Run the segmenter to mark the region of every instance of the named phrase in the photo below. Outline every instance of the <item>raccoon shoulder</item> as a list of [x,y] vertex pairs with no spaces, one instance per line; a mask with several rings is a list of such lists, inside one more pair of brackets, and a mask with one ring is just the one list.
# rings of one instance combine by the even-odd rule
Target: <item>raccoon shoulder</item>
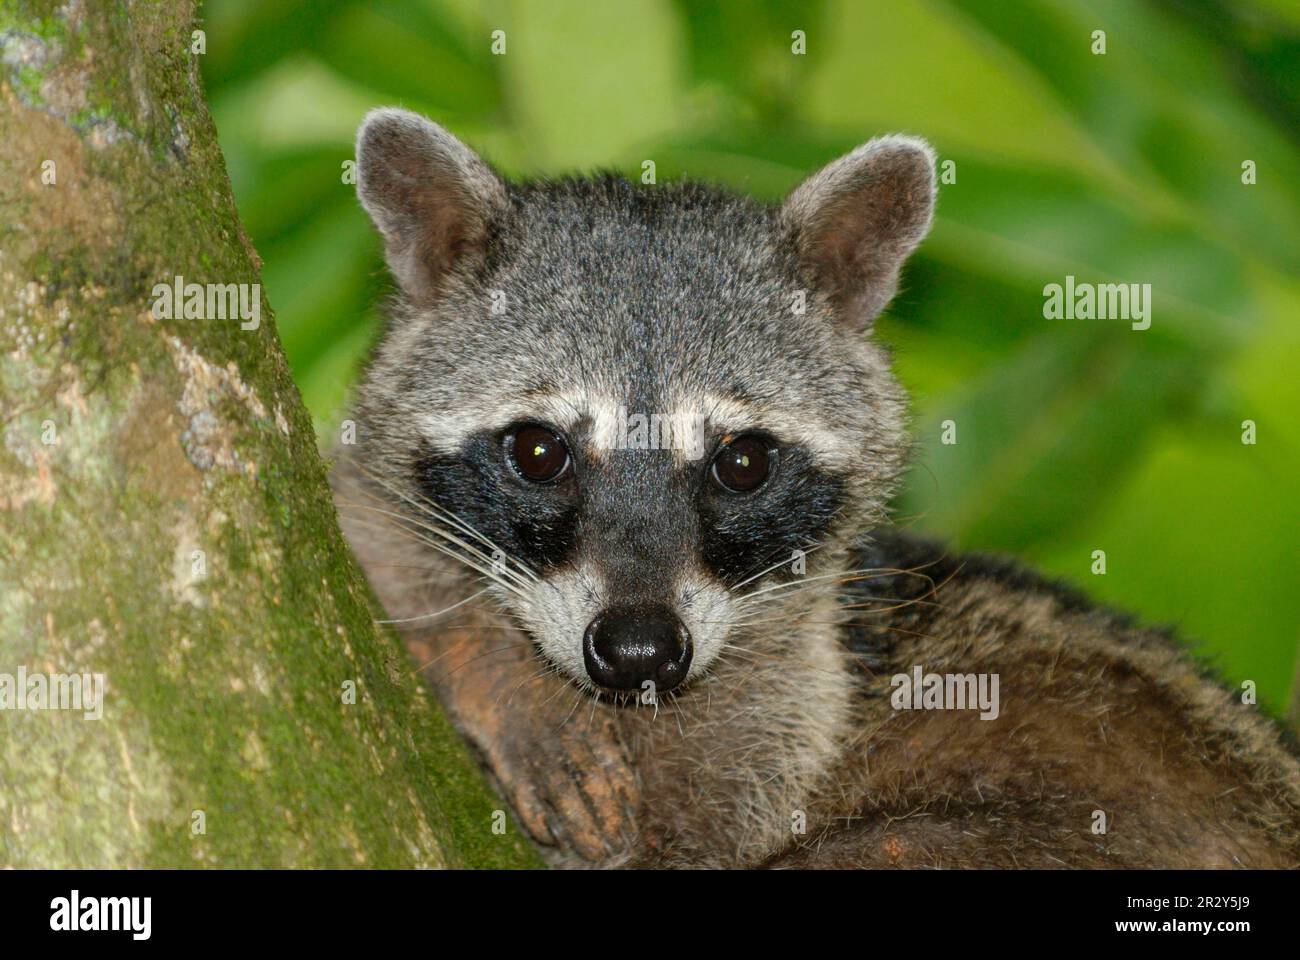
[[[1215,679],[1169,631],[1140,627],[1133,619],[1092,603],[1081,594],[995,557],[951,554],[940,546],[893,531],[876,531],[858,546],[855,567],[865,571],[848,594],[855,615],[843,638],[858,664],[863,748],[847,750],[833,779],[839,786],[833,815],[780,859],[783,864],[953,866],[1297,866],[1300,862],[1300,773],[1294,743],[1279,726]],[[953,692],[974,696],[992,691],[994,704],[953,703]],[[921,678],[934,697],[927,702],[915,687]],[[845,811],[844,796],[865,798]]]

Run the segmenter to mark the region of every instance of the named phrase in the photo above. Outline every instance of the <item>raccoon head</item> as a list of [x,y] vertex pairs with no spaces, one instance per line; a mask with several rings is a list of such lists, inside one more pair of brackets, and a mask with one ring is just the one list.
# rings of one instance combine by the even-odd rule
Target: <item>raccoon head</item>
[[359,198],[383,237],[389,266],[400,287],[389,324],[357,398],[358,455],[438,544],[478,573],[552,664],[592,691],[669,690],[703,675],[731,646],[741,646],[755,594],[841,561],[852,536],[881,519],[905,457],[904,400],[882,349],[867,336],[871,322],[895,292],[901,265],[929,229],[935,193],[933,152],[920,140],[896,136],[872,140],[810,177],[776,208],[692,183],[642,187],[613,176],[524,184],[508,183],[446,130],[412,113],[385,108],[367,116],[357,140]]

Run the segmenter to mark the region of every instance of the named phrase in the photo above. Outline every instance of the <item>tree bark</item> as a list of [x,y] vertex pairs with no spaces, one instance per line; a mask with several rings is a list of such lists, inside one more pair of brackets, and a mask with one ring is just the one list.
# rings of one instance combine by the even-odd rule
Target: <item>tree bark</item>
[[[533,866],[536,856],[493,795],[391,631],[375,628],[373,599],[340,534],[314,437],[264,303],[255,330],[250,319],[158,319],[152,309],[157,283],[257,284],[260,264],[239,222],[192,50],[193,4],[0,2],[0,419],[0,750],[0,867]],[[91,709],[43,709],[32,675],[103,674],[102,719]]]

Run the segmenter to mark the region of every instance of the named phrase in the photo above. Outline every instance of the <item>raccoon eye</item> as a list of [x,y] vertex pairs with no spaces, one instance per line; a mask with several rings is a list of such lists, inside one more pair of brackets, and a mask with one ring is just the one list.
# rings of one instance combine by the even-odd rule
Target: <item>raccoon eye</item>
[[725,444],[714,457],[711,468],[711,475],[714,482],[723,489],[732,493],[750,493],[763,484],[770,474],[777,452],[772,442],[764,437],[750,434],[741,436]]
[[517,429],[507,443],[510,458],[521,476],[535,483],[547,483],[558,479],[569,467],[569,454],[564,442],[555,432],[538,425],[527,425]]

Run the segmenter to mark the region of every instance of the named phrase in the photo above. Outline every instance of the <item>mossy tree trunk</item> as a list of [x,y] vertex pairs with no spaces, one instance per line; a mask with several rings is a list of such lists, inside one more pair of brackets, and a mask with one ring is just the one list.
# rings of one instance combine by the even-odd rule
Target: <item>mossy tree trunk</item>
[[[151,309],[156,283],[255,284],[260,265],[240,226],[191,46],[195,11],[190,3],[18,3],[0,0],[0,418],[0,835],[0,867],[530,865],[536,861],[512,823],[499,834],[501,806],[419,680],[396,638],[374,626],[370,595],[340,536],[313,434],[265,307],[256,330],[240,319],[157,319]],[[81,711],[43,709],[32,675],[102,674],[106,685],[100,720]],[[29,675],[24,691],[15,690],[20,668]]]

